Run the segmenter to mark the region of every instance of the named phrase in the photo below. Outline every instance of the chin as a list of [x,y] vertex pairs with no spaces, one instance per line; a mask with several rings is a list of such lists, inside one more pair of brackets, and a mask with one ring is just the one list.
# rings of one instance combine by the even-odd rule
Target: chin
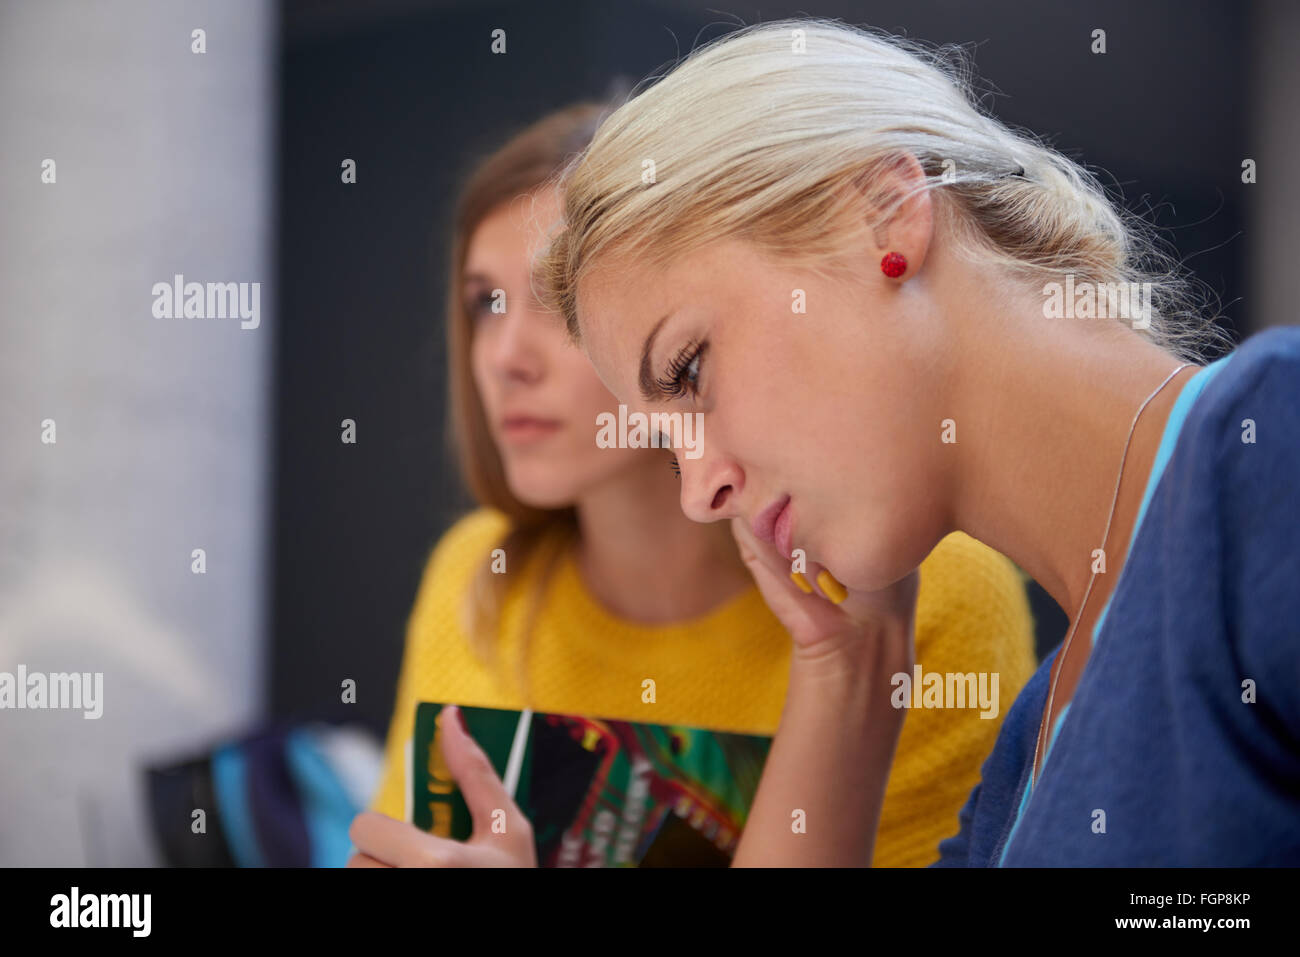
[[[917,552],[903,537],[892,539],[878,530],[874,533],[855,538],[855,542],[873,542],[873,546],[867,551],[860,546],[833,547],[824,559],[818,559],[840,582],[850,589],[866,592],[880,591],[893,585],[913,571],[920,563],[920,558],[913,562],[910,557]],[[898,544],[890,548],[881,544],[895,540]],[[928,552],[922,551],[922,557]]]
[[864,592],[875,592],[886,588],[903,576],[890,577],[881,573],[875,566],[867,566],[859,562],[825,564],[833,576],[849,589]]
[[576,500],[576,490],[567,482],[550,481],[538,476],[520,476],[512,474],[507,477],[511,492],[522,503],[530,507],[540,509],[559,509],[573,505]]

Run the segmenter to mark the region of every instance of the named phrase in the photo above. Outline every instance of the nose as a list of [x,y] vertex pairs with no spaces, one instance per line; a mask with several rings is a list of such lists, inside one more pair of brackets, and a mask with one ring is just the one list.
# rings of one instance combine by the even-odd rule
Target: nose
[[702,443],[707,449],[702,448],[700,457],[694,459],[686,458],[679,449],[677,454],[681,477],[681,506],[684,514],[693,521],[704,523],[714,522],[739,516],[739,495],[743,488],[744,476],[740,468],[734,460],[729,459],[714,445]]
[[517,306],[507,311],[496,328],[491,356],[493,369],[502,380],[524,383],[533,383],[541,379],[545,368],[543,353],[533,333],[536,325],[526,308]]

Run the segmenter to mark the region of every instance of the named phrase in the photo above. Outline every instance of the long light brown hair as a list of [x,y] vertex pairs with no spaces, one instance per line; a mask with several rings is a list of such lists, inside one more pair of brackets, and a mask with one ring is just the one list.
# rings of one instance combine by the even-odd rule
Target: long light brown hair
[[465,485],[480,505],[497,509],[509,519],[509,529],[497,545],[507,555],[506,574],[493,573],[491,554],[484,554],[472,577],[461,619],[474,653],[487,664],[495,662],[503,605],[512,587],[530,577],[524,574],[534,560],[541,564],[531,579],[519,665],[520,687],[526,687],[525,652],[539,604],[561,555],[578,534],[575,508],[545,509],[525,505],[512,492],[472,374],[470,353],[473,333],[473,304],[465,301],[463,277],[469,244],[480,223],[500,206],[552,184],[558,170],[587,146],[602,119],[614,106],[589,100],[556,111],[520,131],[472,168],[461,189],[454,214],[450,268],[447,285],[446,320],[448,375],[447,433]]

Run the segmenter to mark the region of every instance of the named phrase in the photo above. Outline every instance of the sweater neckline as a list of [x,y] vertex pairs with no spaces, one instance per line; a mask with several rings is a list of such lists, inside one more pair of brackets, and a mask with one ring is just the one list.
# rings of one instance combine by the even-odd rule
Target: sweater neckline
[[746,589],[700,615],[666,622],[638,622],[619,615],[604,605],[591,591],[582,577],[573,547],[567,547],[558,562],[553,587],[557,593],[571,597],[576,606],[574,610],[599,638],[611,632],[619,632],[644,639],[657,638],[662,639],[685,638],[699,631],[721,633],[724,623],[751,619],[754,613],[767,607],[756,584],[751,583]]

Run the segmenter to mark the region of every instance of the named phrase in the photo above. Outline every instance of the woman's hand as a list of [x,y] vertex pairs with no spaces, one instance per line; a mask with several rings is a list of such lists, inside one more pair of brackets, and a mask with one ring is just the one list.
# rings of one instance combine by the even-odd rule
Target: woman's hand
[[913,653],[910,645],[919,585],[919,570],[913,572],[885,590],[871,593],[847,590],[831,577],[828,591],[823,589],[818,580],[824,568],[810,561],[802,577],[813,590],[806,594],[792,579],[790,562],[773,547],[758,540],[744,519],[732,519],[731,528],[741,556],[754,578],[768,606],[791,634],[796,658],[810,659],[857,651],[863,636],[905,632],[908,637],[905,667],[910,670]]
[[[768,606],[789,631],[794,642],[785,704],[733,862],[733,866],[868,866],[872,860],[887,778],[903,723],[903,712],[891,704],[892,675],[911,671],[915,657],[913,635],[920,572],[916,570],[888,589],[873,593],[851,592],[834,580],[807,593],[792,580],[789,562],[773,547],[757,540],[746,522],[732,520],[733,537]],[[819,567],[812,564],[804,575],[810,585],[817,582]]]
[[458,786],[473,818],[473,836],[462,842],[427,833],[410,824],[373,811],[363,811],[353,821],[348,834],[357,851],[349,861],[347,867],[536,867],[537,863],[532,826],[505,789],[485,753],[462,726],[459,709],[451,705],[443,710],[441,745],[448,770]]

